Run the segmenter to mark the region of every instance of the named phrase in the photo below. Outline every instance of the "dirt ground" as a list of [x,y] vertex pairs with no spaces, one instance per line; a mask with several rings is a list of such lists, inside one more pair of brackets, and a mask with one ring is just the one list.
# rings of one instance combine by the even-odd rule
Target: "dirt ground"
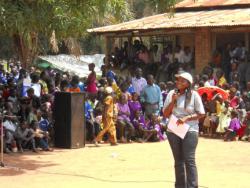
[[[71,150],[61,149],[57,149],[53,152],[42,152],[38,154],[30,152],[26,152],[23,154],[16,153],[8,155],[4,155],[5,168],[0,168],[0,177],[1,187],[10,188],[56,188],[54,187],[67,188],[85,187],[89,188],[96,187],[142,188],[150,188],[154,187],[161,188],[169,188],[174,187],[174,177],[173,160],[168,141],[159,143],[147,143],[141,144],[137,143],[129,144],[122,144],[112,147],[106,144],[101,147],[97,148],[90,144],[84,148]],[[203,188],[249,188],[250,184],[249,180],[250,176],[250,143],[246,142],[224,142],[221,140],[216,140],[200,138],[197,153],[197,161],[199,176],[199,185]]]

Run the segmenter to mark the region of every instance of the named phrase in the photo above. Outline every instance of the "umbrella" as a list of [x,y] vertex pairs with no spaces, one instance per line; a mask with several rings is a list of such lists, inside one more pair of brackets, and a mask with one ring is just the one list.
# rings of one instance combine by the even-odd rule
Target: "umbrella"
[[205,92],[207,94],[208,98],[208,100],[211,100],[216,94],[220,94],[224,100],[227,100],[229,96],[229,93],[226,91],[216,86],[209,86],[205,87],[201,87],[197,89],[197,91],[201,97]]
[[54,68],[54,66],[50,63],[46,62],[42,62],[42,63],[37,64],[38,67],[44,69],[48,68],[49,67]]
[[40,58],[39,56],[36,60],[35,58],[34,64],[35,66],[41,69],[45,69],[49,67],[54,68],[56,67],[51,63],[50,62]]

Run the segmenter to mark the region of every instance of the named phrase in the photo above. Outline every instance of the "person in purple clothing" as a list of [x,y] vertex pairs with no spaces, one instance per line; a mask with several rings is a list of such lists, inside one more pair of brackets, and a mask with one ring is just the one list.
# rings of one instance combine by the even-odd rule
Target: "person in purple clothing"
[[126,142],[125,135],[125,131],[127,131],[128,132],[127,137],[127,141],[129,142],[133,141],[131,139],[134,135],[134,127],[131,122],[130,119],[130,111],[127,100],[126,96],[123,94],[122,96],[121,94],[120,100],[118,104],[118,115],[117,119],[118,133],[119,133],[118,137],[119,137],[121,142]]
[[139,97],[137,93],[135,92],[133,93],[132,94],[132,101],[131,99],[128,103],[130,111],[130,120],[133,121],[135,117],[135,113],[136,111],[140,111],[140,112],[142,111],[142,107],[139,101]]
[[231,113],[231,119],[228,129],[227,129],[224,137],[224,141],[235,141],[237,137],[237,132],[240,128],[241,126],[240,121],[238,117],[238,112],[235,110],[234,109]]
[[146,127],[148,134],[146,138],[144,138],[146,142],[148,140],[157,141],[163,141],[164,139],[163,135],[161,131],[161,127],[158,121],[158,116],[156,114],[152,114],[150,117],[150,121],[148,123]]
[[146,127],[146,123],[143,115],[142,114],[140,110],[135,110],[134,115],[134,119],[133,117],[132,123],[135,129],[135,134],[138,139],[138,141],[145,142],[143,141],[145,140],[141,139],[145,137]]

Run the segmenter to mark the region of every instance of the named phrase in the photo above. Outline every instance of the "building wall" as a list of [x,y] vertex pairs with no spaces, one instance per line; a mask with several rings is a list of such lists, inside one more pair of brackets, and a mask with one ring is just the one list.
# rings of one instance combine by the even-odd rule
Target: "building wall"
[[196,29],[195,36],[195,73],[200,73],[206,65],[208,65],[209,62],[211,62],[212,44],[212,37],[211,32],[209,28],[198,28],[200,29]]
[[184,35],[179,35],[179,39],[181,47],[184,48],[185,46],[189,46],[192,50],[194,47],[195,43],[194,39],[194,35],[192,34],[182,34]]

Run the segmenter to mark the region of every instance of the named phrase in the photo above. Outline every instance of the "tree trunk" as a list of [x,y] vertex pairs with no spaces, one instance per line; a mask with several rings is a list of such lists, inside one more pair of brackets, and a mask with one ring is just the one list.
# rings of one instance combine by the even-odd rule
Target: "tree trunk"
[[79,57],[82,53],[81,47],[76,39],[74,38],[69,37],[69,39],[68,37],[65,41],[64,39],[65,44],[67,47],[69,54],[76,55],[74,56]]
[[38,50],[37,51],[38,41],[38,37],[37,33],[34,32],[29,34],[30,40],[31,41],[30,44],[26,41],[25,40],[23,35],[19,34],[17,34],[13,35],[13,39],[16,53],[17,53],[18,58],[21,63],[22,67],[26,69],[30,65],[31,65],[34,59],[36,58]]
[[13,35],[14,44],[16,53],[17,53],[18,58],[24,68],[26,68],[27,64],[27,50],[26,50],[24,45],[23,38],[20,34],[17,34]]

